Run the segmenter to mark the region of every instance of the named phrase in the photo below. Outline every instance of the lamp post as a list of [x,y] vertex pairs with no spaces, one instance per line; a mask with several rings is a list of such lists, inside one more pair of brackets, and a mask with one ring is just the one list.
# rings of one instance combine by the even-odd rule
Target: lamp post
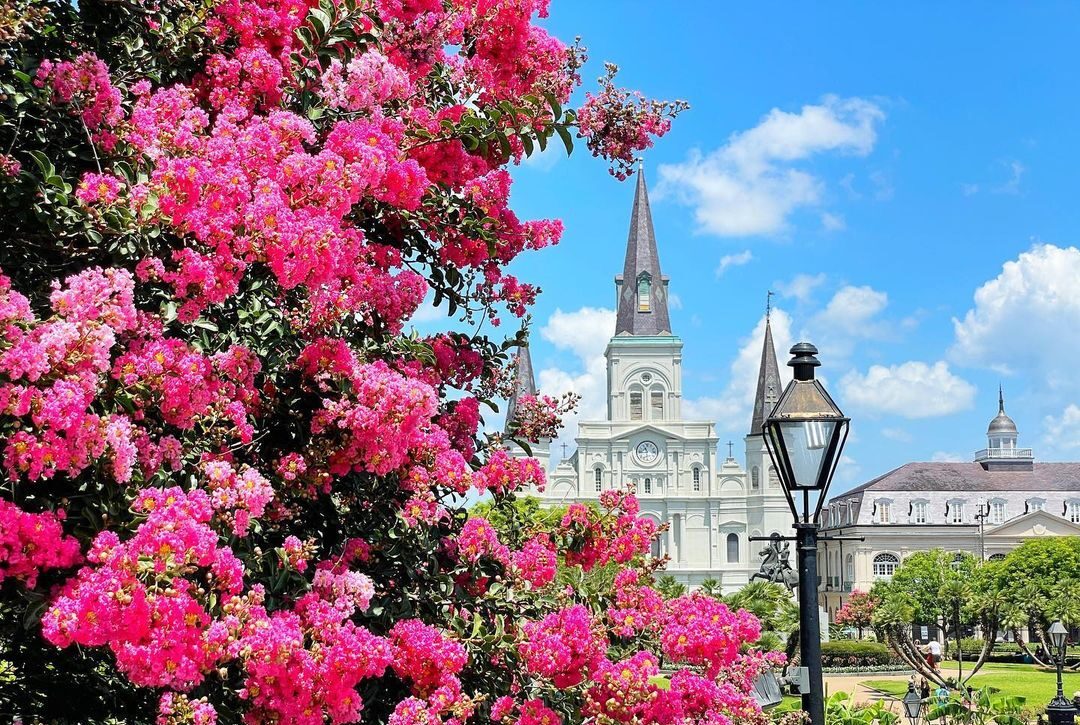
[[847,436],[849,422],[814,375],[820,363],[816,357],[817,349],[809,343],[799,343],[791,348],[792,359],[787,363],[794,371],[793,379],[786,387],[764,424],[762,431],[767,450],[779,477],[794,519],[799,570],[800,650],[807,677],[807,689],[802,691],[802,704],[813,725],[825,725],[819,613],[817,598],[817,549],[820,512]]
[[1068,631],[1061,620],[1056,620],[1050,628],[1049,633],[1054,654],[1057,676],[1057,693],[1047,707],[1047,713],[1050,725],[1072,725],[1077,711],[1070,701],[1064,697],[1062,677]]
[[906,716],[909,721],[910,725],[917,725],[922,713],[924,703],[920,695],[915,689],[915,685],[914,681],[909,681],[908,691],[903,698],[902,702]]

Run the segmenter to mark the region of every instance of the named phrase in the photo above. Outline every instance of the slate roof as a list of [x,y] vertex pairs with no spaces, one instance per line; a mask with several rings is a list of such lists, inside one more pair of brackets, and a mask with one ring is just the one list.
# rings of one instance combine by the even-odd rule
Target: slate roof
[[779,371],[771,328],[771,321],[767,316],[765,333],[751,425],[749,435],[761,435],[762,425],[776,403],[781,392]]
[[1080,491],[1080,462],[1035,462],[1031,470],[1002,470],[988,471],[977,463],[914,462],[906,464],[842,494],[837,494],[833,499],[841,499],[870,490],[924,492],[934,491],[955,492],[986,491]]
[[510,425],[516,414],[518,397],[526,395],[535,397],[537,392],[529,348],[527,345],[520,347],[515,360],[516,369],[514,387],[508,403],[504,432],[510,434]]
[[[626,334],[640,336],[671,335],[671,327],[668,308],[667,278],[662,275],[644,174],[643,170],[638,170],[636,188],[632,211],[623,274],[617,277],[619,296],[615,335]],[[643,273],[648,275],[650,280],[650,310],[645,313],[638,310],[637,290],[638,280]]]

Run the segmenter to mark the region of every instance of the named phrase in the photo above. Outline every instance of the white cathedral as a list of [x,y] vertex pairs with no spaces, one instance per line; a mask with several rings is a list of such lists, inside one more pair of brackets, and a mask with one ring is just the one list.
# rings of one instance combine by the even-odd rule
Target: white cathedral
[[[693,589],[707,578],[718,580],[726,593],[745,585],[760,565],[759,551],[766,545],[748,538],[791,533],[791,514],[760,435],[761,424],[782,391],[770,325],[766,326],[752,420],[745,439],[745,467],[735,460],[729,443],[726,458],[720,455],[713,421],[683,419],[681,407],[682,340],[672,332],[668,309],[668,278],[662,274],[644,175],[639,170],[622,275],[615,276],[617,325],[607,347],[607,419],[579,423],[575,452],[548,472],[548,484],[541,497],[550,506],[597,499],[602,491],[632,485],[641,503],[642,513],[668,528],[653,546],[653,555],[670,557],[666,572]],[[531,360],[525,347],[518,355],[516,391],[508,406],[508,420],[512,420],[516,395],[536,393]],[[550,442],[542,442],[531,450],[545,467],[550,467]]]

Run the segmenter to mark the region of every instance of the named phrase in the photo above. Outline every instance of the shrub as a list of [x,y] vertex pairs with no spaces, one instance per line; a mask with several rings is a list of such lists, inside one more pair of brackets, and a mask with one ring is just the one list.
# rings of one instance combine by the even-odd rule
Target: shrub
[[899,664],[899,661],[886,645],[877,642],[841,640],[822,643],[822,662],[824,667],[872,667],[886,665]]

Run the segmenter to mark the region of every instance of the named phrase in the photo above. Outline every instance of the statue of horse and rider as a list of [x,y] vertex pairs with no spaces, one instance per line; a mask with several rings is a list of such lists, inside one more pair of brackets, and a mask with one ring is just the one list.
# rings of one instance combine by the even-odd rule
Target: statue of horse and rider
[[781,539],[780,533],[773,532],[768,545],[758,553],[763,559],[759,571],[751,576],[751,581],[761,579],[771,582],[782,584],[790,590],[794,590],[798,581],[798,576],[792,568],[789,560],[790,556],[790,543]]

